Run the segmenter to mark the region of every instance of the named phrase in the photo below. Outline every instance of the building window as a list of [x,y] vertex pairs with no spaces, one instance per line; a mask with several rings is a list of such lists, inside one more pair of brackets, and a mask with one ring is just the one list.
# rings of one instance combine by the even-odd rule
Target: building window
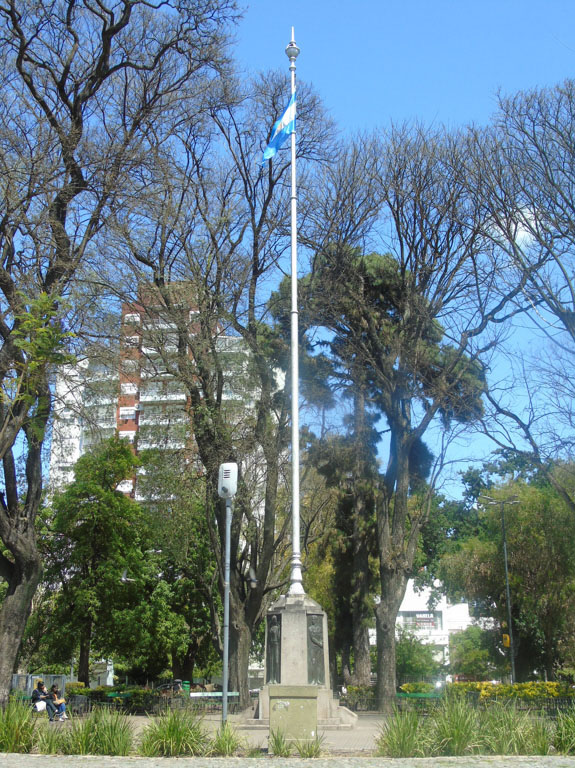
[[134,395],[138,393],[138,388],[135,383],[127,382],[122,382],[120,386],[121,394],[125,394]]
[[129,431],[119,431],[118,435],[122,439],[126,439],[129,443],[133,443],[135,439],[136,434],[136,430],[131,430]]
[[141,321],[140,313],[128,313],[124,315],[123,320],[124,324],[139,325]]
[[138,360],[124,359],[121,363],[122,372],[127,375],[133,374],[137,372],[138,368]]
[[125,407],[119,407],[119,416],[120,420],[135,420],[136,416],[136,410],[134,406],[129,406]]

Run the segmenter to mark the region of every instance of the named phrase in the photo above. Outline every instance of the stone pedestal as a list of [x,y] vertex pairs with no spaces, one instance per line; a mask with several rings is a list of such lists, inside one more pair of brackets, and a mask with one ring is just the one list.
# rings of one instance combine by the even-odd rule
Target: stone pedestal
[[284,738],[288,740],[313,740],[317,738],[317,686],[299,686],[269,685],[269,725],[270,733],[281,732]]
[[[295,689],[301,685],[301,698],[306,700],[306,710],[310,716],[309,707],[316,707],[315,717],[319,726],[333,726],[343,723],[350,727],[358,717],[338,704],[333,698],[330,681],[327,616],[319,604],[307,596],[281,596],[281,597],[269,608],[266,619],[264,685],[259,698],[259,721],[270,722],[270,690],[275,697],[280,688],[289,687],[292,697],[297,698]],[[314,697],[307,696],[311,686],[314,692]]]

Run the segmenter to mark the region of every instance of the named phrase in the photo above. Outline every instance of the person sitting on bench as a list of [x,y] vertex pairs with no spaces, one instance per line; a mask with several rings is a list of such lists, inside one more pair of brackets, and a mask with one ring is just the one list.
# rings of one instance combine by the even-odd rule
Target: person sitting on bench
[[65,720],[69,718],[66,714],[66,699],[61,697],[60,692],[57,685],[55,684],[50,687],[49,695],[51,696],[52,701],[56,708],[56,716],[60,718],[60,720]]
[[46,709],[50,721],[53,721],[56,714],[56,706],[53,701],[52,696],[49,694],[43,681],[38,681],[37,686],[32,693],[32,701],[34,708],[38,711],[42,711]]

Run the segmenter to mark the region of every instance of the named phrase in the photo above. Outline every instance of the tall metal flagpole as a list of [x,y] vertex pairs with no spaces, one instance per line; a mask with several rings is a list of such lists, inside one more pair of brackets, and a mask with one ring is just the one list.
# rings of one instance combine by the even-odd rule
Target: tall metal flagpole
[[[296,135],[294,130],[291,134],[291,339],[292,429],[291,434],[292,446],[292,550],[289,595],[298,596],[305,594],[302,581],[300,542],[300,503],[299,446],[299,361],[298,338],[298,307],[297,284],[298,275],[297,262],[297,198],[296,175]],[[293,98],[296,85],[296,59],[300,51],[295,42],[293,26],[291,40],[285,51],[290,61],[291,85],[291,93]]]

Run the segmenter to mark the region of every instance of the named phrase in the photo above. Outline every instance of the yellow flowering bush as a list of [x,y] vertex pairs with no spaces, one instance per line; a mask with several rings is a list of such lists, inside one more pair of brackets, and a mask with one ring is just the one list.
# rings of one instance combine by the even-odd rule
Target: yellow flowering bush
[[537,682],[533,681],[526,683],[517,683],[513,685],[500,683],[480,682],[452,683],[447,687],[450,692],[464,694],[468,692],[478,693],[480,701],[514,699],[528,700],[564,697],[575,697],[575,690],[564,683],[554,682]]
[[417,682],[413,683],[406,683],[400,686],[400,690],[404,693],[410,694],[411,693],[431,693],[435,691],[435,687],[433,684],[424,682]]

